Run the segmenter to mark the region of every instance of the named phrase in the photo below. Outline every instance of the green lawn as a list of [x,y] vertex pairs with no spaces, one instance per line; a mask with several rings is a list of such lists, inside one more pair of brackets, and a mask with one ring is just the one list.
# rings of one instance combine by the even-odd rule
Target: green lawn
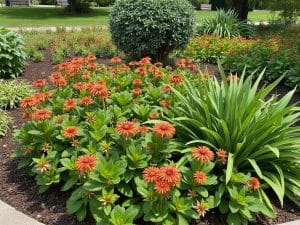
[[[109,8],[93,9],[93,12],[87,15],[81,15],[73,16],[65,13],[63,8],[24,8],[16,7],[18,8],[7,7],[9,8],[3,7],[5,8],[0,8],[0,26],[11,27],[21,27],[44,26],[83,26],[87,25],[91,26],[96,25],[107,25],[108,22]],[[265,21],[271,18],[273,14],[268,11],[261,11],[257,12],[250,12],[249,19],[253,21]],[[215,12],[209,11],[196,11],[196,17],[198,22],[205,18],[214,16]]]

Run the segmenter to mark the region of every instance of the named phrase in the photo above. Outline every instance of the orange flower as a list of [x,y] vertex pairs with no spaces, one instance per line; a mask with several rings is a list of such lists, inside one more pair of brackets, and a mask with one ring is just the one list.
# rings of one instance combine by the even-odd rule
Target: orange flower
[[170,166],[164,166],[160,168],[159,175],[159,179],[168,183],[173,186],[174,185],[176,185],[180,183],[181,175],[179,171],[176,167]]
[[67,85],[67,81],[66,80],[61,74],[62,73],[56,73],[58,72],[54,73],[50,76],[50,82],[51,82],[56,85],[61,86],[65,86]]
[[23,108],[31,107],[36,105],[37,103],[38,105],[38,102],[35,98],[31,97],[26,97],[21,100],[20,101],[20,106]]
[[166,137],[167,138],[172,138],[175,133],[175,129],[170,123],[166,122],[163,121],[158,123],[153,127],[153,131],[156,136],[162,138]]
[[84,173],[88,172],[93,171],[94,168],[97,162],[97,160],[96,156],[92,155],[83,155],[79,157],[78,158],[75,163],[75,167],[80,173]]
[[85,78],[89,78],[90,77],[90,73],[87,71],[86,71],[82,73],[82,77]]
[[136,86],[140,86],[142,84],[142,80],[140,79],[134,79],[133,81],[133,85]]
[[89,55],[85,58],[89,61],[95,61],[96,60],[96,56],[92,55]]
[[169,108],[170,104],[169,104],[168,100],[161,100],[160,102],[160,106],[161,106],[165,108]]
[[104,99],[108,98],[109,94],[109,92],[104,82],[99,82],[95,84],[93,84],[91,85],[90,90],[91,94],[95,96],[99,96],[103,99]]
[[146,69],[143,67],[139,67],[135,69],[135,73],[137,73],[141,75],[146,75],[147,73],[147,69]]
[[67,138],[72,138],[78,135],[79,129],[75,126],[71,126],[66,128],[63,130],[64,137],[65,136]]
[[175,75],[171,75],[170,78],[170,82],[175,84],[179,84],[182,83],[183,80],[181,75],[179,74],[173,74]]
[[149,116],[151,119],[155,119],[159,118],[159,114],[154,112],[152,114],[151,112]]
[[121,135],[127,138],[128,137],[132,137],[136,135],[137,133],[138,132],[136,123],[131,121],[124,121],[117,124],[117,132]]
[[222,149],[218,149],[216,153],[218,157],[220,162],[221,162],[221,164],[225,165],[227,161],[227,153],[226,151]]
[[77,106],[77,102],[76,99],[69,99],[65,101],[64,104],[64,109],[67,109],[68,110],[76,107]]
[[143,177],[145,181],[145,182],[149,183],[150,182],[154,182],[158,180],[158,176],[160,171],[160,169],[156,167],[150,166],[151,167],[147,167],[143,172]]
[[164,77],[165,74],[163,72],[159,71],[158,71],[154,73],[154,75],[156,78],[160,78]]
[[39,79],[35,81],[32,83],[32,85],[33,87],[40,88],[44,86],[45,86],[46,82],[46,80],[44,79]]
[[52,111],[51,111],[47,109],[40,109],[36,111],[32,114],[32,119],[38,121],[40,121],[51,118],[52,114]]
[[95,70],[97,68],[97,64],[95,63],[91,63],[87,65],[87,68],[91,70]]
[[86,87],[85,83],[81,82],[79,82],[74,84],[73,83],[73,88],[77,90],[82,90],[86,88]]
[[161,62],[156,62],[154,65],[157,67],[162,67],[163,65],[163,63]]
[[149,129],[145,126],[141,126],[139,127],[139,131],[142,135],[143,134],[147,133]]
[[207,177],[205,173],[201,171],[196,171],[198,172],[195,172],[193,176],[196,183],[200,185],[206,184],[204,183],[207,181]]
[[251,177],[250,181],[247,182],[246,185],[247,186],[251,188],[253,190],[258,190],[260,187],[260,183],[259,179],[255,177]]
[[132,90],[132,94],[137,95],[141,94],[142,93],[142,89],[138,88],[136,88]]
[[214,154],[208,147],[204,146],[200,146],[200,147],[195,148],[192,152],[193,155],[196,160],[204,162],[209,162],[213,160],[214,158]]
[[85,105],[89,105],[93,103],[93,99],[89,97],[84,97],[80,99],[80,104]]
[[171,188],[171,186],[168,182],[162,181],[157,181],[156,183],[155,181],[154,189],[158,194],[165,195],[168,193]]
[[235,81],[233,80],[239,81],[240,79],[238,76],[234,75],[230,75],[227,77],[227,81]]
[[171,88],[169,85],[164,85],[162,88],[163,91],[167,93],[168,92],[172,89]]
[[121,63],[122,59],[118,57],[115,57],[111,59],[111,63],[113,63],[117,64]]
[[135,61],[131,61],[130,63],[129,61],[129,66],[138,66],[139,64],[139,62]]
[[53,97],[53,94],[49,92],[42,92],[44,93],[40,93],[42,94],[44,99],[48,99]]
[[149,65],[151,62],[151,58],[149,57],[144,57],[146,58],[142,58],[139,62],[139,65],[144,66]]

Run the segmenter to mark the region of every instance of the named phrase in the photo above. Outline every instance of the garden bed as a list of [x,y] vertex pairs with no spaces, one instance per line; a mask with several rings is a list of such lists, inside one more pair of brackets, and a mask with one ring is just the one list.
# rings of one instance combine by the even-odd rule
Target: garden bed
[[[52,188],[43,194],[39,194],[37,185],[34,178],[30,177],[25,170],[16,170],[18,160],[14,159],[10,157],[12,151],[16,149],[18,143],[12,139],[13,133],[11,129],[6,136],[0,139],[0,145],[2,150],[0,153],[0,174],[2,181],[0,184],[0,199],[6,202],[21,211],[48,225],[60,225],[64,224],[73,225],[85,225],[94,224],[93,220],[81,222],[77,222],[76,217],[71,215],[67,215],[66,210],[65,203],[70,194],[67,192],[61,192],[57,186]],[[44,52],[45,59],[43,62],[35,63],[29,62],[24,72],[23,76],[19,78],[31,81],[42,78],[47,78],[53,71],[53,65],[51,65],[49,50]],[[258,217],[258,222],[253,224],[277,224],[298,219],[300,219],[300,209],[289,201],[286,201],[283,209],[281,209],[278,203],[274,202],[278,215],[277,220],[268,220],[263,217]],[[217,211],[210,211],[205,218],[200,221],[194,222],[194,224],[203,225],[222,225],[226,219],[224,216],[220,216]],[[22,111],[20,108],[8,111],[14,120],[13,128],[18,128],[26,121],[22,119]],[[284,94],[290,89],[285,86],[281,85],[275,91],[279,94]],[[203,68],[207,67],[211,71],[217,72],[217,67],[213,65],[204,65]],[[293,98],[293,102],[300,101],[300,94],[298,91]],[[109,60],[104,58],[97,61],[100,63],[107,63]]]

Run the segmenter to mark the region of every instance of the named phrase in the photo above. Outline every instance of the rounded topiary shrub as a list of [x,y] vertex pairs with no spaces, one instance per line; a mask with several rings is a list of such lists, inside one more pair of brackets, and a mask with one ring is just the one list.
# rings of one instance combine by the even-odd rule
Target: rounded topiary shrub
[[168,55],[172,50],[185,47],[193,33],[193,27],[195,22],[193,6],[186,0],[117,0],[112,9],[110,16],[110,29],[113,41],[118,48],[123,51],[129,56],[136,59],[149,56],[156,61],[164,61]]
[[8,30],[4,28],[0,28],[0,78],[15,77],[16,77],[21,73],[23,68],[26,61],[26,54],[24,50],[24,45],[22,36],[14,32]]

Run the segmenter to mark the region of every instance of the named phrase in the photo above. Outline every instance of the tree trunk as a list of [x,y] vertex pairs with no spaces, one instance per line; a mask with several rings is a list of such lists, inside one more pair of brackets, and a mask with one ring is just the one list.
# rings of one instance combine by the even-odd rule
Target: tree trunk
[[233,0],[232,8],[235,10],[238,15],[238,19],[242,21],[247,21],[249,8],[248,7],[248,0]]
[[75,4],[76,4],[76,0],[68,0],[69,8],[70,12],[72,13],[76,13]]

